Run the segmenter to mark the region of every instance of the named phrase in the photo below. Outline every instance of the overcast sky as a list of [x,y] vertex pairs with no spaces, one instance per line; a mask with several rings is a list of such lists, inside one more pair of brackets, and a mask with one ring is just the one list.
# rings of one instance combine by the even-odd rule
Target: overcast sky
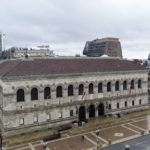
[[124,58],[147,58],[150,51],[150,0],[0,0],[0,31],[6,34],[5,37],[5,42],[6,48],[13,46],[32,47],[39,45],[45,44],[49,44],[55,53],[63,55],[69,55],[82,54],[83,49],[86,41],[88,40],[92,40],[96,38],[111,37],[116,37],[120,39],[122,45],[123,53]]

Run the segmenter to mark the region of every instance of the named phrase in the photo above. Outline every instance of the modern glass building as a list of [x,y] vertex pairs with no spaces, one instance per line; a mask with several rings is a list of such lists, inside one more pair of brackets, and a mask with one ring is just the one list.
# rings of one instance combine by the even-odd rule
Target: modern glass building
[[96,57],[104,55],[107,55],[111,57],[122,57],[122,50],[120,42],[118,38],[104,38],[100,39],[96,39],[92,41],[87,41],[84,48],[83,53],[83,54],[87,56]]

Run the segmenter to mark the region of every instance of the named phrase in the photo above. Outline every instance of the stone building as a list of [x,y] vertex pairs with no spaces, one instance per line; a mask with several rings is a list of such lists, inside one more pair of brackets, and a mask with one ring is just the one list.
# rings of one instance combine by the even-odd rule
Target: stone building
[[105,55],[112,57],[117,57],[122,58],[122,50],[120,42],[118,38],[103,38],[101,39],[96,39],[91,41],[87,41],[84,48],[83,53],[84,55],[89,56],[96,57],[100,56]]
[[76,121],[83,121],[90,118],[106,115],[128,112],[147,108],[148,100],[148,73],[144,68],[130,61],[117,59],[107,58],[60,58],[56,59],[25,60],[11,60],[0,63],[0,123],[3,136],[9,136],[22,133],[49,128]]
[[51,50],[47,48],[39,48],[41,49],[37,48],[39,49],[32,48],[28,49],[29,48],[16,47],[12,47],[7,50],[2,52],[2,54],[0,58],[1,59],[15,59],[30,58],[28,57],[33,58],[39,58],[44,57],[42,58],[49,57],[53,57],[55,56],[52,50]]

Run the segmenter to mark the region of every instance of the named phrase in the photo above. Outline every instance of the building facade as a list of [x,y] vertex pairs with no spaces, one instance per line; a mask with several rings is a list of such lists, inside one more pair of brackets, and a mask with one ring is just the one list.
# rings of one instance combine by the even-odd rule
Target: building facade
[[29,132],[42,129],[51,128],[75,121],[83,121],[90,118],[113,114],[128,112],[147,108],[148,100],[148,73],[142,67],[127,60],[91,58],[73,58],[71,59],[55,59],[24,61],[17,60],[4,62],[0,64],[0,112],[1,128],[4,136],[9,136],[17,134]]
[[51,50],[47,48],[33,49],[32,47],[31,49],[19,47],[11,47],[11,48],[7,50],[2,52],[1,58],[4,59],[15,59],[30,58],[39,58],[44,57],[42,58],[49,57],[53,57],[55,56],[52,50]]
[[92,41],[87,41],[84,48],[83,53],[83,54],[87,56],[96,57],[104,55],[107,55],[111,57],[117,57],[122,58],[122,50],[120,42],[118,38],[103,38],[101,39],[96,39]]

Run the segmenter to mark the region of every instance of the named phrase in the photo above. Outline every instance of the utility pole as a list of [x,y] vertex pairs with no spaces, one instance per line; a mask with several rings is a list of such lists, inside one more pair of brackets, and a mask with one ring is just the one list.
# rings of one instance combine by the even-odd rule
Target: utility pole
[[1,54],[3,49],[2,42],[2,36],[3,36],[1,32],[0,33],[0,52]]
[[0,51],[1,53],[4,49],[5,51],[5,38],[4,40],[5,35],[5,33],[4,35],[1,31],[0,34]]

